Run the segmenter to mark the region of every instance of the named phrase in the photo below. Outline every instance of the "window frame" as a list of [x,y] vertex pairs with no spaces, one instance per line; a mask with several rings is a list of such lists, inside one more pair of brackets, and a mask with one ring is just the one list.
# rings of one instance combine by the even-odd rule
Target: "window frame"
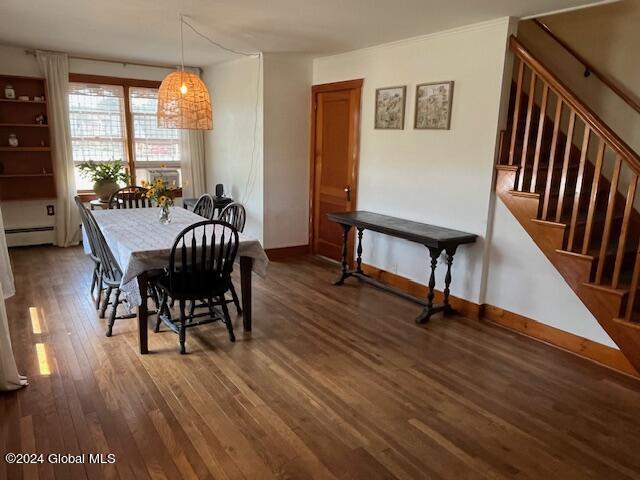
[[[131,110],[129,89],[132,87],[149,88],[157,89],[161,86],[161,81],[136,79],[108,76],[73,73],[69,73],[69,82],[74,83],[84,83],[93,84],[114,85],[123,87],[124,93],[124,118],[125,124],[124,132],[126,163],[126,168],[130,177],[130,183],[136,186],[136,169],[134,149],[133,115]],[[94,191],[78,191],[79,196],[85,201],[91,200],[97,198]],[[162,162],[168,167],[177,168],[181,168],[180,162]],[[183,189],[179,188],[176,196],[181,197]],[[150,164],[149,168],[154,168]]]

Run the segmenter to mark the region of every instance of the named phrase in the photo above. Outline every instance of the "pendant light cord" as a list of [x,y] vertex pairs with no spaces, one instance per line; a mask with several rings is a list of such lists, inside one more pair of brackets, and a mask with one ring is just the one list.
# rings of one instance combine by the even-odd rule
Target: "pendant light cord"
[[258,64],[256,84],[256,94],[253,133],[253,142],[250,166],[241,203],[246,204],[249,199],[257,181],[256,160],[257,139],[259,115],[260,84],[262,69],[262,52],[250,53],[226,47],[210,38],[201,32],[185,19],[185,15],[180,14],[181,30],[182,67],[184,70],[183,25],[187,25],[193,32],[211,44],[221,49],[234,54],[246,57],[258,57]]
[[185,22],[184,21],[183,15],[181,13],[180,18],[180,34],[181,54],[181,71],[184,72],[184,49],[183,26]]
[[244,56],[251,57],[260,55],[260,53],[250,53],[238,50],[233,49],[225,46],[213,40],[198,30],[190,23],[186,20],[184,15],[180,16],[181,23],[188,26],[192,31],[205,40],[221,49],[231,53]]

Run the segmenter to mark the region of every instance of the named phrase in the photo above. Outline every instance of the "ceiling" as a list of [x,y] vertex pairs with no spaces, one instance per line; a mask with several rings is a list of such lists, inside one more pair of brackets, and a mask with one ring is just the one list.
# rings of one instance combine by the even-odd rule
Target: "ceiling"
[[[596,0],[55,0],[2,0],[0,19],[0,43],[68,52],[72,54],[125,60],[175,64],[179,58],[179,13],[187,15],[198,30],[226,46],[247,51],[282,52],[336,53],[421,35],[506,16],[524,17],[601,2]],[[229,58],[229,54],[211,45],[185,27],[185,64],[203,67]]]

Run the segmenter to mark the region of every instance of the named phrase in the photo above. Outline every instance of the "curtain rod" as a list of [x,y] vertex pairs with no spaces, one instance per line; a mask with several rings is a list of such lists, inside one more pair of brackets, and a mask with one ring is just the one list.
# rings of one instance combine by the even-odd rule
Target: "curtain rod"
[[[174,70],[178,69],[178,65],[170,65],[150,64],[130,61],[109,59],[74,55],[68,55],[68,58],[72,59],[81,60],[92,61],[116,64],[120,64],[124,66],[130,65],[135,66],[147,67]],[[36,57],[36,49],[26,49],[24,54],[30,55]],[[185,66],[185,68],[196,69],[202,74],[202,67]]]

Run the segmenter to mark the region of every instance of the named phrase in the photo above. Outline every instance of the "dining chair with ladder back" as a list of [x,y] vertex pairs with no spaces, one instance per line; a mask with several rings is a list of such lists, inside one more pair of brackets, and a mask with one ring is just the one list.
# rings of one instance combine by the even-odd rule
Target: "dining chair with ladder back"
[[194,213],[209,220],[213,220],[215,211],[214,204],[214,200],[212,196],[208,194],[204,194],[200,196],[193,208],[193,213]]
[[118,190],[111,195],[109,202],[109,209],[116,209],[146,208],[153,207],[152,201],[146,197],[147,189],[139,186],[128,186]]
[[101,264],[99,256],[98,256],[96,239],[94,233],[90,227],[88,215],[89,210],[86,208],[79,197],[75,195],[74,199],[79,210],[83,228],[84,228],[89,246],[89,256],[94,263],[94,267],[92,275],[92,281],[90,291],[92,296],[97,285],[97,290],[95,302],[95,307],[97,311],[100,307],[100,302],[103,289],[101,271]]
[[[87,221],[88,219],[88,235],[93,235],[96,241],[96,248],[101,267],[100,271],[102,282],[106,287],[106,294],[100,310],[100,318],[105,318],[108,306],[111,305],[111,310],[109,314],[106,336],[111,338],[115,320],[134,318],[136,314],[128,314],[117,316],[117,307],[127,301],[123,298],[120,286],[123,274],[97,223],[91,211],[85,210]],[[152,284],[149,285],[149,296],[154,300],[157,309],[159,303],[156,291]]]
[[[160,305],[155,332],[159,331],[160,321],[179,336],[180,354],[186,353],[186,330],[191,327],[221,320],[225,324],[230,342],[235,342],[233,327],[224,295],[231,287],[231,276],[239,242],[238,231],[231,225],[224,222],[207,220],[190,225],[179,233],[171,249],[169,265],[165,274],[156,281],[160,294]],[[187,301],[193,305],[198,301],[206,302],[209,312],[206,319],[201,315],[193,315],[193,307],[188,315],[186,309]],[[173,320],[169,306],[169,299],[176,300],[179,305],[179,318]],[[215,306],[221,306],[222,313],[215,310]]]
[[[219,216],[219,220],[231,224],[238,232],[243,233],[246,221],[246,211],[242,204],[234,202],[226,206],[221,212]],[[242,314],[242,310],[238,296],[236,292],[235,287],[232,282],[230,290],[231,295],[238,314]]]

